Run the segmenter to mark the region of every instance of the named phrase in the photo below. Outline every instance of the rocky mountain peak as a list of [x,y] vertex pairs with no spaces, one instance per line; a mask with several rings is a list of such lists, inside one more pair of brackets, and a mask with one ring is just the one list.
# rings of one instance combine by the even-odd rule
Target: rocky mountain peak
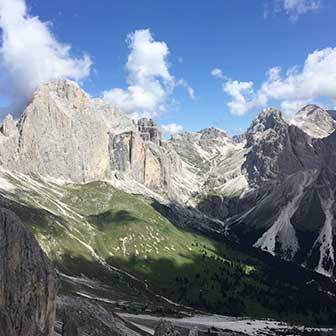
[[254,133],[261,132],[265,131],[269,129],[274,129],[276,126],[281,125],[285,125],[286,123],[283,118],[282,115],[281,111],[278,110],[273,108],[267,108],[269,109],[264,109],[254,120],[248,130],[247,133]]
[[300,128],[309,135],[314,138],[324,138],[333,133],[336,128],[336,122],[331,115],[327,111],[320,107],[314,104],[309,104],[302,108],[289,122],[291,124],[296,126]]
[[80,87],[76,82],[66,79],[59,79],[57,80],[53,80],[48,82],[40,87],[36,90],[35,95],[37,95],[41,93],[42,92],[47,92],[51,94],[57,95],[60,98],[71,100],[78,96],[84,96],[88,97],[87,95]]
[[253,121],[251,125],[248,129],[246,133],[247,146],[250,147],[262,141],[271,142],[275,142],[281,137],[285,137],[287,131],[288,125],[284,119],[283,119],[281,111],[273,108],[269,108],[263,110]]

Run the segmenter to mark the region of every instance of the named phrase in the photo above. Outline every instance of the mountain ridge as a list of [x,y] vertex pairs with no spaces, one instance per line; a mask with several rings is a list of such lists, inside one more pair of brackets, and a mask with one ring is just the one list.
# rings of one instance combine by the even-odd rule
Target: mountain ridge
[[[222,130],[215,128],[207,128],[197,132],[186,132],[173,136],[169,141],[161,141],[161,135],[153,121],[142,120],[137,124],[113,106],[98,99],[92,99],[71,81],[64,80],[51,82],[39,88],[16,126],[10,117],[6,118],[1,128],[0,165],[5,169],[26,174],[39,174],[76,183],[110,180],[113,185],[128,192],[138,193],[153,197],[163,204],[183,209],[180,218],[190,217],[180,225],[194,221],[193,228],[212,231],[211,225],[200,223],[206,216],[224,236],[230,235],[255,247],[298,263],[328,276],[335,276],[334,227],[334,189],[335,179],[331,168],[336,166],[332,150],[335,146],[334,125],[328,112],[314,105],[308,105],[296,115],[302,122],[287,122],[280,111],[271,108],[263,110],[254,120],[241,141],[235,141]],[[319,218],[313,232],[306,231],[298,213],[315,206],[321,209],[327,219]],[[327,132],[314,138],[310,134],[312,121],[325,120],[330,127]],[[267,209],[272,209],[273,215],[266,220]],[[315,202],[305,201],[312,196]],[[261,222],[255,227],[255,221]],[[293,227],[292,220],[297,222]],[[297,189],[300,196],[295,195]]]

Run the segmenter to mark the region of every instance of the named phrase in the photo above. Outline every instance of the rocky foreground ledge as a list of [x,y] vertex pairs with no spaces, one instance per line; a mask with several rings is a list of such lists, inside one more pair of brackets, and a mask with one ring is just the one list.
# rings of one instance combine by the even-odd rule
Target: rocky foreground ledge
[[55,319],[56,301],[56,282],[54,270],[48,259],[39,246],[33,235],[25,229],[18,218],[11,212],[0,208],[0,319],[0,335],[9,336],[48,336],[52,334]]

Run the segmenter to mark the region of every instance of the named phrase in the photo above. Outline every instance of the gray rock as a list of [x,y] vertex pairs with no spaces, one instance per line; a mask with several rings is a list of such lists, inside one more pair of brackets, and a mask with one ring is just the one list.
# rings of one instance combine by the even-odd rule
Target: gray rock
[[195,328],[190,329],[189,334],[189,336],[198,336],[199,334],[199,329],[197,327],[193,327]]
[[52,334],[54,323],[56,302],[55,304],[56,290],[55,273],[49,261],[32,234],[26,231],[21,224],[19,219],[12,213],[8,210],[0,209],[0,258],[1,262],[0,267],[0,323],[2,327],[6,328],[6,336],[10,335],[14,332],[14,336],[48,336]]
[[12,322],[6,310],[2,308],[0,308],[0,336],[15,336],[15,332],[14,331]]
[[146,142],[151,141],[155,143],[160,144],[162,140],[162,132],[155,122],[151,119],[145,118],[141,118],[143,119],[139,119],[137,125],[138,125],[138,129],[140,133],[141,138]]
[[161,320],[155,330],[154,336],[178,336],[180,335],[179,331],[175,328],[171,322],[163,320]]
[[105,336],[109,335],[122,336],[139,336],[138,332],[132,329],[132,324],[122,319],[115,314],[108,311],[100,305],[88,300],[72,297],[67,297],[63,296],[58,299],[57,312],[57,318],[62,326],[62,336],[75,336],[79,335],[98,336]]
[[65,312],[62,323],[63,323],[62,330],[62,336],[79,336],[79,329],[77,321],[67,312]]
[[315,154],[312,145],[312,139],[302,131],[295,126],[291,126],[284,120],[280,111],[273,109],[267,109],[262,112],[253,122],[247,133],[247,145],[250,149],[246,156],[246,160],[242,167],[247,174],[250,186],[255,187],[259,186],[268,181],[278,179],[282,179],[289,175],[304,169],[313,169],[319,167],[319,159]]

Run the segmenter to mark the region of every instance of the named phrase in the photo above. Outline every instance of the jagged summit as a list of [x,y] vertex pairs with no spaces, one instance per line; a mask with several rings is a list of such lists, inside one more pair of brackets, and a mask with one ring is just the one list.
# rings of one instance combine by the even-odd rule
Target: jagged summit
[[323,138],[328,136],[333,133],[336,128],[336,122],[331,115],[327,111],[320,107],[314,104],[309,104],[302,108],[289,122],[291,124],[296,126],[300,128],[309,135],[314,138]]
[[252,122],[251,126],[248,128],[247,133],[251,134],[252,133],[262,132],[268,129],[272,129],[276,127],[278,125],[284,125],[285,123],[284,118],[283,120],[282,112],[277,109],[273,108],[267,108],[262,111]]

